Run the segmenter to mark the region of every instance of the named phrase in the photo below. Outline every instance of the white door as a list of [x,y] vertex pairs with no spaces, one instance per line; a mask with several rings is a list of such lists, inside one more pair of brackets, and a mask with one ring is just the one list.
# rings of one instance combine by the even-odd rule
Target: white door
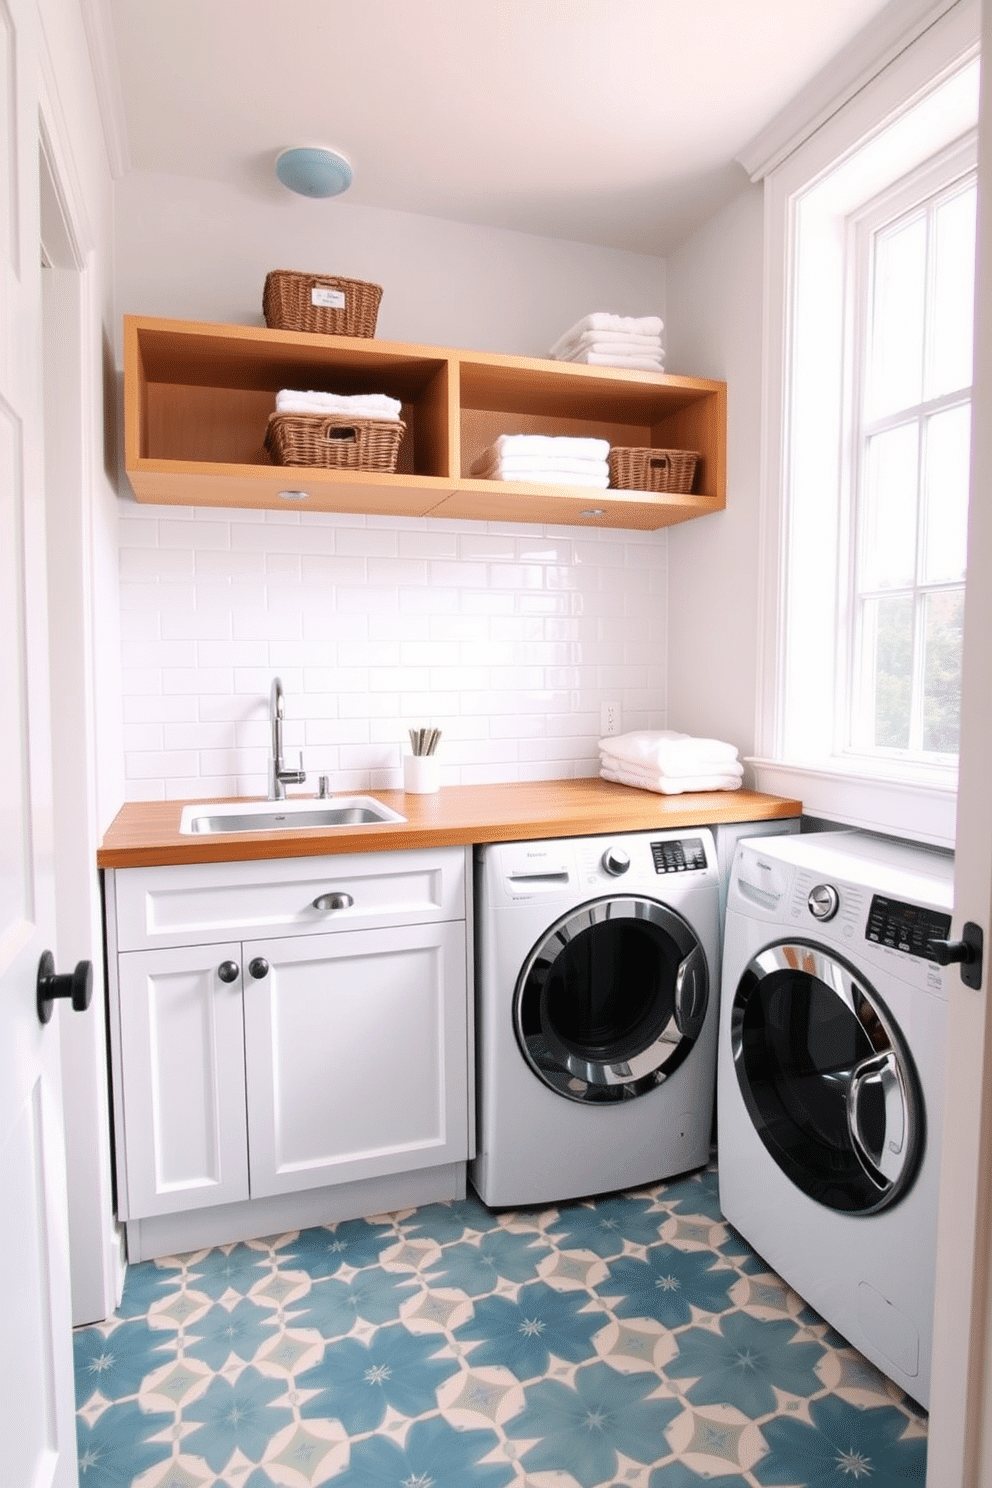
[[[953,936],[960,939],[963,925],[970,921],[983,929],[985,949],[981,989],[969,989],[954,972],[949,980],[948,1072],[942,1160],[932,1391],[927,1480],[928,1488],[988,1488],[992,1483],[992,1235],[992,1049],[992,1020],[988,1013],[992,984],[992,651],[992,321],[992,78],[983,66],[979,172],[980,213],[973,435],[973,464],[969,540]],[[985,57],[992,57],[992,6],[983,5],[982,44]]]
[[43,1028],[34,1009],[37,969],[42,953],[54,945],[50,764],[40,370],[40,259],[38,229],[38,110],[35,83],[35,7],[24,0],[0,0],[0,337],[0,1009],[0,1317],[5,1335],[0,1356],[0,1421],[3,1438],[3,1480],[30,1488],[68,1488],[77,1482],[58,1025],[59,1013]]

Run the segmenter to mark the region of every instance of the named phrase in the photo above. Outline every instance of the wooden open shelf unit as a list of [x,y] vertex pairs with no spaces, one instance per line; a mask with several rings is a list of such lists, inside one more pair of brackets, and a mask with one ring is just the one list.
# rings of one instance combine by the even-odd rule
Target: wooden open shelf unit
[[[726,473],[726,385],[722,382],[487,353],[477,353],[382,341],[129,316],[124,321],[125,463],[135,498],[146,503],[284,509],[288,499],[300,510],[567,524],[651,530],[724,509]],[[604,437],[614,445],[697,450],[699,457],[692,494],[676,495],[476,479],[469,474],[473,461],[501,432]],[[395,474],[273,466],[263,446],[266,422],[281,387],[351,394],[382,392],[401,399],[406,427]]]

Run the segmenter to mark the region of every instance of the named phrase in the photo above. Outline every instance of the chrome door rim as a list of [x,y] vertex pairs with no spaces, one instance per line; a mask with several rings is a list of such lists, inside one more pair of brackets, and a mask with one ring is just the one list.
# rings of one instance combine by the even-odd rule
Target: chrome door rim
[[[821,983],[845,1005],[874,1048],[874,1053],[859,1061],[851,1073],[846,1108],[851,1151],[878,1198],[875,1204],[846,1212],[868,1216],[894,1203],[915,1179],[924,1137],[924,1117],[911,1057],[899,1029],[872,985],[842,958],[822,946],[792,938],[765,948],[750,960],[739,978],[731,1009],[730,1034],[732,1060],[741,1091],[753,1120],[743,1066],[743,1010],[757,986],[769,975],[779,972],[807,975]],[[857,1098],[861,1086],[874,1077],[882,1083],[887,1117],[891,1106],[899,1129],[899,1141],[886,1144],[878,1155],[871,1153],[859,1127]],[[741,988],[750,980],[747,996],[742,998]]]
[[[645,895],[611,895],[573,907],[544,931],[527,957],[518,976],[513,997],[513,1019],[518,1045],[533,1073],[558,1094],[580,1102],[596,1101],[603,1103],[640,1096],[664,1082],[694,1045],[708,1006],[709,986],[705,955],[694,931],[677,911]],[[672,1012],[664,1024],[632,1058],[600,1061],[585,1059],[572,1050],[551,1030],[543,1029],[543,1036],[552,1046],[558,1077],[536,1058],[523,1025],[523,1010],[528,984],[538,962],[545,961],[550,968],[576,935],[613,921],[647,922],[664,932],[673,943],[680,958],[673,985]],[[692,997],[691,1035],[681,1026],[679,996]]]

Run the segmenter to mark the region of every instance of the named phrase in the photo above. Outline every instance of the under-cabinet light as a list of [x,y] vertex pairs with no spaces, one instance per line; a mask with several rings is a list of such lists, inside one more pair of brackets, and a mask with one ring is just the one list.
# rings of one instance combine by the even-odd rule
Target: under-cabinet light
[[580,511],[580,516],[585,517],[597,517],[605,515],[605,508],[592,508]]
[[302,490],[281,490],[278,494],[282,499],[291,500],[304,500],[309,499],[309,493]]

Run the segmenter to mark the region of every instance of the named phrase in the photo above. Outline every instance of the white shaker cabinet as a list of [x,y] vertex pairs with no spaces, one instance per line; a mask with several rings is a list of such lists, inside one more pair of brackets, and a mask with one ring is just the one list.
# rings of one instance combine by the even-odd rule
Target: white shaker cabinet
[[[245,1120],[246,1098],[243,1012],[239,942],[122,953],[117,960],[116,997],[112,1013],[119,1030],[119,1057],[112,1062],[118,1120],[116,1133],[118,1213],[124,1219],[247,1199],[249,1195]],[[231,982],[224,982],[218,972],[226,966],[237,973]]]
[[461,1193],[471,1140],[469,957],[465,851],[446,849],[120,870],[107,874],[110,1016],[119,1210],[132,1258],[363,1213]]
[[244,1032],[250,1191],[255,1197],[381,1175],[466,1157],[467,1122],[465,924],[448,922],[245,944]]

